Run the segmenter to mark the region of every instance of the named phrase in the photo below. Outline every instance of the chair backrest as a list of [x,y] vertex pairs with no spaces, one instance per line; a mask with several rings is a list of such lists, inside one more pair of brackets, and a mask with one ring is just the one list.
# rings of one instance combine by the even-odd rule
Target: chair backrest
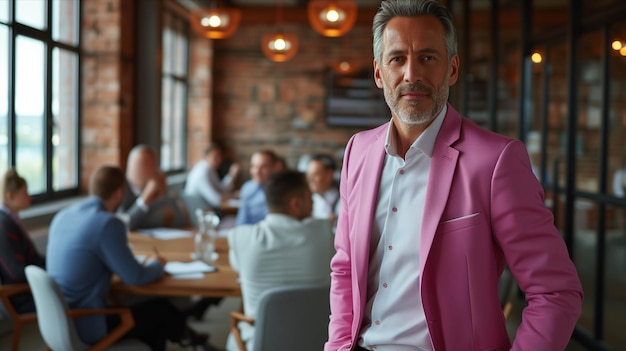
[[317,351],[322,350],[328,336],[328,327],[330,311],[329,302],[329,285],[298,285],[273,289],[264,293],[260,300],[255,321],[254,351],[286,351],[290,350],[309,351]]
[[59,287],[43,269],[33,265],[25,267],[25,273],[33,295],[37,312],[40,332],[45,342],[50,349],[55,350],[73,351],[78,350],[86,350],[90,347],[83,343],[78,336],[73,321],[67,314],[68,307],[63,295]]

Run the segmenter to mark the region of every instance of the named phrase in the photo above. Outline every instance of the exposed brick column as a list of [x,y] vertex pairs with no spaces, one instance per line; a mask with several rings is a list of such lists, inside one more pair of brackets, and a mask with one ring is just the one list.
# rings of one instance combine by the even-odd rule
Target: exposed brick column
[[201,37],[191,32],[190,37],[189,50],[190,54],[189,63],[189,67],[187,133],[188,137],[187,150],[187,162],[189,169],[200,159],[205,148],[212,139],[212,115],[213,53],[214,41]]
[[87,188],[88,180],[93,170],[103,164],[119,165],[129,150],[132,143],[133,123],[134,65],[133,61],[134,51],[134,5],[132,1],[114,0],[82,0],[82,41],[83,45],[82,78],[83,87],[82,106],[81,184],[82,190]]

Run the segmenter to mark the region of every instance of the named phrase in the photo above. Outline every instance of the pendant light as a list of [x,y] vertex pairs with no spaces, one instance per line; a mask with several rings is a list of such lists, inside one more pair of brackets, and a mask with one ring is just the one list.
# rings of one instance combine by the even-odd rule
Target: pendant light
[[262,38],[261,44],[264,55],[274,62],[284,62],[289,60],[297,54],[298,46],[298,37],[293,34],[285,34],[282,28],[282,5],[280,0],[279,0],[277,8],[277,23],[276,27],[277,29],[276,33],[264,35]]
[[349,0],[313,0],[308,3],[308,18],[311,25],[318,33],[328,37],[339,37],[345,34],[354,26],[357,15],[357,6],[355,1]]
[[240,9],[221,6],[215,1],[212,1],[209,8],[201,8],[191,11],[190,16],[190,21],[193,28],[197,33],[207,38],[214,39],[223,39],[232,35],[238,28],[241,18],[241,13]]

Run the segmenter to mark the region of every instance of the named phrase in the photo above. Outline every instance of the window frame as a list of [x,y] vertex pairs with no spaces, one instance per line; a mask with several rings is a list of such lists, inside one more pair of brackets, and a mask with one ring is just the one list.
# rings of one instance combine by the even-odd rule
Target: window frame
[[[64,39],[53,40],[53,17],[54,1],[60,0],[45,0],[46,12],[45,16],[46,22],[45,29],[41,30],[16,22],[16,0],[9,0],[9,15],[8,22],[0,22],[0,26],[6,26],[9,32],[8,41],[8,85],[7,90],[8,104],[7,115],[8,153],[7,168],[15,167],[17,159],[16,130],[16,112],[15,107],[16,89],[16,41],[20,36],[40,42],[44,45],[45,65],[44,70],[43,121],[44,125],[43,146],[43,154],[45,177],[44,191],[37,193],[31,193],[33,204],[42,203],[51,200],[71,197],[79,194],[81,174],[80,164],[81,126],[82,77],[81,70],[82,61],[81,48],[81,0],[75,0],[75,14],[73,25],[76,31],[76,42],[72,44],[62,41]],[[75,183],[71,186],[58,190],[54,190],[54,148],[53,141],[54,117],[52,108],[54,83],[53,70],[53,53],[55,49],[75,55],[76,63],[75,72],[73,72],[75,92],[74,99],[77,103],[74,109],[75,123],[73,132],[75,136],[73,150]]]

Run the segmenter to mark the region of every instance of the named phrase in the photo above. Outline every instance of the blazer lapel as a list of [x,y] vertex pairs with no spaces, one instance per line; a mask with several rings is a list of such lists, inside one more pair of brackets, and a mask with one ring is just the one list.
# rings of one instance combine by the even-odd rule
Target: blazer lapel
[[[421,231],[420,246],[420,266],[421,272],[423,272],[438,224],[440,221],[449,196],[453,175],[456,169],[459,151],[451,146],[451,145],[459,139],[460,131],[462,120],[460,115],[448,104],[448,110],[436,140],[431,162],[428,187],[425,200],[426,205],[424,211]],[[419,280],[423,277],[422,273]]]
[[[357,220],[355,233],[359,236],[360,240],[352,240],[355,255],[354,255],[358,277],[361,301],[364,302],[366,298],[368,266],[370,249],[371,225],[375,214],[378,192],[378,188],[385,157],[385,152],[384,145],[387,128],[380,128],[378,133],[372,137],[372,142],[369,143],[367,148],[363,149],[364,154],[361,173],[362,175],[362,180],[356,190],[359,195],[356,208]],[[367,236],[361,235],[367,232]]]

